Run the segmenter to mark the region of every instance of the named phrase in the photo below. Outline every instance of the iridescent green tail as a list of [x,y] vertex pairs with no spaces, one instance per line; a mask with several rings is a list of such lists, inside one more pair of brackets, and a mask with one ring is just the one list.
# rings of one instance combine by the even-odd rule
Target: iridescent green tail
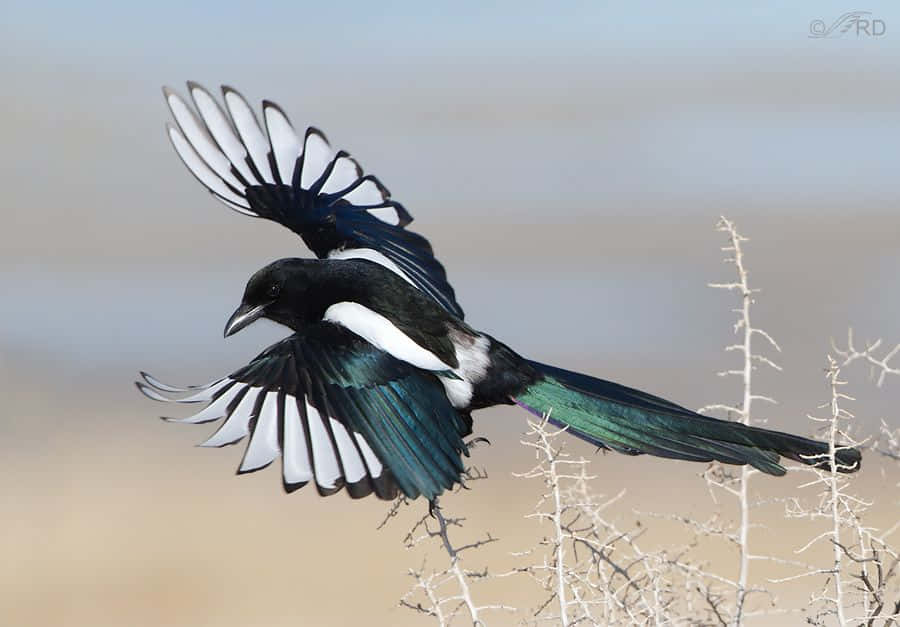
[[[600,447],[631,455],[646,454],[668,458],[704,462],[715,460],[729,464],[749,464],[765,473],[780,476],[787,472],[778,459],[785,457],[808,465],[829,468],[829,444],[793,435],[704,416],[665,400],[625,386],[535,362],[528,362],[545,376],[514,399],[519,405],[538,415],[549,415],[550,422],[567,428],[573,434]],[[835,456],[838,472],[854,472],[860,468],[861,454],[856,448],[838,447]]]

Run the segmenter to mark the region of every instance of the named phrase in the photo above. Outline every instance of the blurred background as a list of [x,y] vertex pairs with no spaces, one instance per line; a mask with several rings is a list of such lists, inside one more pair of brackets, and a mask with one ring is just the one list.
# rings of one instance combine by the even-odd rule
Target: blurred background
[[[734,219],[745,236],[751,284],[763,289],[752,315],[781,343],[783,372],[760,374],[758,391],[780,400],[762,413],[776,427],[809,434],[808,414],[829,397],[823,375],[829,337],[879,337],[900,342],[900,184],[896,158],[900,137],[900,7],[894,3],[688,3],[502,3],[477,6],[347,2],[334,4],[199,2],[109,3],[12,2],[0,23],[0,209],[0,371],[2,459],[0,622],[10,625],[293,625],[421,624],[423,620],[394,605],[407,588],[406,569],[421,565],[399,542],[424,502],[377,532],[386,503],[319,497],[309,489],[285,497],[275,468],[236,479],[240,449],[196,450],[210,428],[168,425],[155,418],[164,409],[139,395],[131,384],[140,369],[177,384],[201,383],[230,372],[286,332],[261,323],[224,342],[221,331],[251,272],[278,257],[306,254],[301,241],[276,225],[239,216],[212,199],[182,166],[163,133],[168,114],[159,87],[195,80],[212,89],[230,83],[255,103],[267,97],[281,104],[298,128],[313,123],[381,179],[417,219],[413,226],[433,242],[471,322],[532,357],[634,385],[692,407],[738,400],[738,385],[714,374],[738,363],[721,349],[732,340],[735,298],[705,285],[733,278],[714,227],[721,213]],[[477,430],[494,444],[473,454],[492,478],[447,501],[472,529],[500,536],[498,555],[522,549],[543,532],[525,519],[541,488],[510,476],[531,466],[532,455],[519,444],[525,416],[508,408],[477,414]],[[604,492],[629,491],[621,515],[649,507],[676,513],[710,506],[696,466],[606,455],[572,442],[571,452],[590,456]],[[900,381],[876,389],[861,366],[849,374],[861,432],[874,435],[881,418],[896,426]],[[811,20],[832,21],[852,9],[865,9],[887,26],[885,34],[809,38]],[[897,496],[888,490],[872,525],[896,521]],[[792,551],[801,541],[787,533],[767,538],[769,551]],[[860,485],[882,486],[881,468],[874,463],[859,474]],[[763,495],[799,484],[791,478],[757,484]]]

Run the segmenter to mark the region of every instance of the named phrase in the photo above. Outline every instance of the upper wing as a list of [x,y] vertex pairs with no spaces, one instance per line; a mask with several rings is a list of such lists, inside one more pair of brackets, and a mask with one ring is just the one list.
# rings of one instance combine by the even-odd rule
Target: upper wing
[[[343,327],[321,322],[268,348],[245,367],[220,380],[199,387],[177,388],[163,384],[146,373],[137,388],[154,400],[208,404],[201,412],[172,422],[203,423],[226,418],[222,425],[202,446],[221,447],[251,436],[238,473],[252,472],[267,466],[281,453],[284,486],[289,492],[314,479],[321,495],[333,494],[345,486],[352,497],[359,498],[374,492],[382,499],[393,499],[398,488],[410,499],[422,495],[430,500],[457,482],[463,471],[461,455],[465,450],[462,438],[469,433],[470,423],[452,407],[436,377],[382,352]],[[182,398],[171,398],[171,394],[188,393]]]
[[445,273],[426,238],[404,229],[413,219],[402,205],[391,199],[389,191],[375,176],[364,175],[359,163],[344,151],[334,152],[322,132],[310,126],[301,141],[282,109],[270,101],[263,101],[264,133],[253,110],[239,93],[228,87],[223,87],[225,109],[201,86],[189,81],[188,89],[196,111],[169,88],[163,89],[165,98],[178,126],[167,125],[168,134],[175,149],[190,171],[221,201],[242,214],[274,220],[297,233],[320,259],[336,254],[369,258],[405,275],[411,282],[431,295],[456,316],[464,317]]

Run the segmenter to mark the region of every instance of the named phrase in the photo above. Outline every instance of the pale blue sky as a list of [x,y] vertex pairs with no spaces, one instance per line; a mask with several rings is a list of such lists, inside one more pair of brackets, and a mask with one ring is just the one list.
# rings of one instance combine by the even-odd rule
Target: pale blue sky
[[[805,49],[809,22],[815,18],[830,22],[848,9],[864,9],[886,22],[889,33],[900,26],[900,7],[888,1],[856,7],[837,1],[796,3],[648,2],[571,2],[423,3],[414,1],[371,3],[352,1],[336,3],[270,2],[252,4],[228,1],[125,3],[90,0],[74,3],[59,0],[47,2],[16,2],[4,9],[4,44],[53,57],[57,53],[73,53],[112,64],[150,57],[180,56],[214,51],[222,63],[243,60],[253,63],[264,57],[281,64],[301,51],[319,61],[352,59],[358,54],[408,63],[443,57],[483,56],[519,58],[523,55],[535,58],[581,56],[593,57],[615,50],[643,51],[650,57],[658,50],[706,53],[711,51],[775,49],[785,51]],[[876,43],[885,56],[897,50],[896,38],[889,37]],[[259,55],[256,60],[242,53],[251,48]]]
[[[417,218],[414,225],[434,242],[475,322],[526,350],[607,355],[617,364],[651,355],[664,362],[695,349],[698,360],[719,361],[719,339],[702,338],[708,312],[727,336],[729,309],[703,286],[720,271],[713,223],[721,212],[738,217],[758,244],[758,272],[783,299],[770,314],[818,357],[826,336],[855,321],[888,333],[883,321],[897,319],[897,298],[881,286],[900,266],[899,254],[882,240],[898,230],[900,109],[900,4],[849,6],[836,2],[774,3],[507,3],[453,4],[344,2],[339,4],[199,2],[17,2],[6,8],[0,28],[0,78],[10,89],[0,104],[0,181],[5,222],[0,234],[0,268],[21,306],[0,313],[0,352],[54,354],[77,363],[93,348],[93,360],[149,367],[137,357],[165,359],[173,345],[203,345],[183,366],[235,364],[264,339],[258,335],[221,343],[221,325],[249,272],[275,257],[304,253],[295,238],[269,225],[236,217],[202,191],[171,151],[162,129],[168,118],[159,87],[166,83],[182,90],[185,79],[236,85],[253,103],[267,97],[281,103],[298,127],[313,123],[380,177]],[[829,22],[854,7],[869,10],[888,27],[881,38],[809,39],[810,20]],[[857,293],[829,300],[825,273],[806,292],[794,283],[805,273],[842,272]],[[83,325],[78,335],[70,333],[71,319],[49,306],[60,275]],[[89,313],[120,290],[110,323]],[[815,325],[798,323],[804,306],[822,313]],[[537,303],[526,288],[533,275],[545,283]],[[560,300],[569,308],[569,324],[555,324]],[[841,242],[845,222],[854,225],[850,241]]]
[[[539,220],[549,205],[561,205],[571,215],[654,214],[670,210],[702,212],[733,205],[762,211],[843,210],[851,204],[864,211],[889,212],[900,198],[900,179],[893,174],[894,147],[900,144],[900,36],[900,6],[887,2],[866,7],[888,26],[884,37],[817,40],[807,37],[811,19],[834,20],[849,7],[838,2],[795,3],[785,7],[756,3],[527,3],[455,4],[343,2],[338,4],[199,2],[112,3],[16,2],[6,9],[0,29],[0,80],[15,87],[0,108],[0,130],[16,148],[0,158],[0,178],[42,180],[46,171],[63,172],[88,189],[83,196],[14,195],[9,202],[48,205],[89,200],[94,208],[117,203],[121,189],[141,186],[142,173],[173,165],[160,129],[166,117],[157,88],[191,79],[212,86],[229,82],[257,102],[266,96],[281,103],[298,125],[317,124],[337,143],[361,157],[418,216],[439,218],[446,204],[458,212]],[[141,207],[171,206],[163,187],[148,187],[131,202]],[[39,148],[42,138],[65,144],[51,156]],[[66,142],[77,128],[88,134],[90,142]],[[184,176],[172,184],[186,190],[192,182]],[[108,195],[94,183],[106,174]],[[123,143],[130,147],[127,160],[119,156]]]

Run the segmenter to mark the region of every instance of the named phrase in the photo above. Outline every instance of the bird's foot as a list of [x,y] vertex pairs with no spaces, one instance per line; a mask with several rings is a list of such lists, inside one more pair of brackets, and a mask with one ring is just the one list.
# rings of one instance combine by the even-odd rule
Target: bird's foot
[[429,501],[429,516],[436,519],[438,515],[440,508],[437,496]]

